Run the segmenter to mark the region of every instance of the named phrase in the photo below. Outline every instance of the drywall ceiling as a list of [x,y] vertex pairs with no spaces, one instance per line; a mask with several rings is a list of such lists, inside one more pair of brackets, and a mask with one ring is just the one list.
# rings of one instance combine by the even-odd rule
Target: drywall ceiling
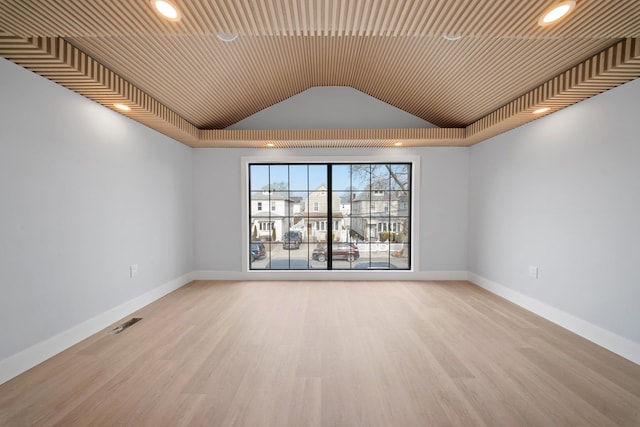
[[352,88],[346,87],[323,86],[310,88],[275,105],[267,108],[226,128],[231,130],[296,129],[341,129],[360,128],[373,129],[396,128],[431,128],[436,126],[422,119],[376,99]]
[[[399,141],[405,146],[470,145],[540,117],[531,113],[541,107],[551,107],[545,115],[640,76],[640,2],[636,0],[581,0],[567,20],[543,28],[537,24],[538,18],[555,1],[436,0],[432,1],[338,0],[174,0],[183,17],[177,23],[161,19],[148,0],[87,1],[83,0],[1,0],[0,5],[0,55],[112,109],[115,102],[131,106],[126,115],[193,147],[264,147],[267,140],[281,147],[354,147],[387,146]],[[347,86],[438,127],[301,129],[238,129],[234,125],[309,89],[324,86]],[[237,40],[227,43],[216,37],[220,33],[237,33]],[[444,36],[462,36],[458,41],[446,40]]]

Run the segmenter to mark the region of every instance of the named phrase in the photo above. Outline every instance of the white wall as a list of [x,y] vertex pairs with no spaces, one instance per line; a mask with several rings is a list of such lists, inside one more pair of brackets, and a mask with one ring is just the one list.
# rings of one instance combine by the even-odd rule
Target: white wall
[[[17,354],[146,294],[191,272],[193,255],[191,149],[53,83],[0,58],[0,326],[0,368],[5,367],[11,355],[19,365]],[[129,278],[130,264],[139,264],[139,277]]]
[[233,130],[260,129],[314,129],[393,128],[428,128],[436,126],[428,122],[355,89],[349,87],[333,86],[323,86],[310,88],[281,102],[256,113],[228,127]]
[[[307,159],[316,156],[321,159],[331,156],[352,156],[356,158],[378,156],[383,161],[389,161],[395,155],[420,156],[420,171],[416,196],[419,203],[420,216],[414,219],[420,230],[417,244],[419,248],[418,270],[410,275],[403,275],[406,279],[430,277],[454,277],[445,275],[437,276],[443,272],[466,272],[468,195],[468,148],[405,148],[396,150],[386,149],[307,149],[285,150],[255,149],[194,149],[194,226],[197,231],[195,238],[195,270],[211,273],[202,277],[235,278],[275,278],[275,272],[252,272],[250,276],[243,274],[242,257],[242,229],[247,226],[236,208],[241,205],[243,196],[241,159],[244,155],[274,161],[299,157]],[[287,277],[293,277],[294,272],[288,272]]]
[[[640,110],[640,79],[472,147],[470,161],[469,269],[481,282],[485,279],[508,293],[523,296],[534,304],[543,304],[555,320],[575,325],[573,329],[584,329],[585,335],[612,334],[622,338],[633,352],[640,349],[640,143],[638,129]],[[539,267],[539,279],[528,277],[529,264]]]

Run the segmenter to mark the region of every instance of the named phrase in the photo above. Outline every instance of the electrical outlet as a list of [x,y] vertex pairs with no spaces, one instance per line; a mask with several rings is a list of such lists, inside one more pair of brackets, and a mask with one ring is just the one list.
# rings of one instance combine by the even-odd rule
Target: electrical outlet
[[130,266],[130,277],[133,278],[137,276],[139,271],[138,269],[138,265],[136,264]]
[[529,268],[529,277],[537,279],[538,277],[538,267],[536,266],[530,265]]

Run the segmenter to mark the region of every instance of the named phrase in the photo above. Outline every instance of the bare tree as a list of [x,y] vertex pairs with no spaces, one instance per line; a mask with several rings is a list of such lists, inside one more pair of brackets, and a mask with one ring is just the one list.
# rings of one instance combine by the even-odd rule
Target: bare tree
[[[399,178],[396,172],[392,168],[390,164],[379,165],[359,164],[354,164],[352,167],[352,177],[360,183],[372,188],[384,183],[384,181],[390,181],[389,190],[400,190],[404,196],[408,196],[408,183]],[[378,173],[378,169],[374,166],[383,166],[388,175]]]
[[285,182],[274,182],[269,185],[265,185],[262,189],[262,190],[275,191],[287,191],[289,187],[287,183]]
[[[364,164],[354,164],[351,169],[352,179],[361,188],[366,188],[370,198],[373,190],[379,190],[389,191],[389,202],[406,203],[408,208],[409,196],[408,167],[406,176],[403,177],[401,172],[395,170],[392,164],[379,164],[374,165]],[[393,236],[406,243],[409,232],[409,224],[406,216],[398,217],[398,222],[400,226],[400,233],[394,234],[389,228],[387,236]],[[394,217],[390,216],[388,218],[389,222]],[[367,232],[363,228],[362,232]]]

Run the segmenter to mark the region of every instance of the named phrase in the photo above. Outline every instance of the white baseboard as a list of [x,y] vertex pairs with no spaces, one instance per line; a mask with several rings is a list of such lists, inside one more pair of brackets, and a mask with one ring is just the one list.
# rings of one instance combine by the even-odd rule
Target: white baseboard
[[469,273],[468,280],[477,285],[522,307],[548,320],[633,362],[640,365],[640,344],[616,334],[540,301],[473,273]]
[[407,280],[420,280],[431,281],[435,280],[440,281],[468,281],[468,271],[425,271],[427,272],[414,273],[414,277]]
[[122,304],[94,317],[48,339],[0,361],[0,384],[9,380],[90,336],[173,291],[192,281],[192,274],[189,273],[178,278],[172,280]]
[[464,271],[428,271],[419,273],[410,271],[348,271],[344,270],[338,271],[256,271],[241,272],[221,271],[208,271],[202,270],[193,272],[192,280],[468,280],[468,272]]

